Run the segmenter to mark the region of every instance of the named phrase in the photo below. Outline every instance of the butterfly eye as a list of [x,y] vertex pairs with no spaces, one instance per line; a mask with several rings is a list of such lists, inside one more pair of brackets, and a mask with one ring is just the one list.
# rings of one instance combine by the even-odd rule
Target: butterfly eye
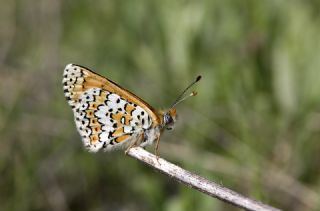
[[166,128],[166,129],[171,130],[173,129],[174,125],[174,120],[170,114],[169,113],[165,113],[163,117],[164,119],[164,124]]
[[163,119],[164,117],[164,125],[167,125],[172,123],[173,121],[173,120],[170,114],[169,113],[165,113]]

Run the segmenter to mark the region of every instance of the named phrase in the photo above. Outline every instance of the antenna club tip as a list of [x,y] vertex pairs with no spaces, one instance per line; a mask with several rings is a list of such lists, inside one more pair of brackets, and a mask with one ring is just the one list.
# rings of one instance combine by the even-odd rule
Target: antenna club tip
[[195,91],[193,91],[190,96],[196,96],[198,93]]
[[201,80],[202,76],[200,74],[198,77],[197,75],[196,82],[197,82]]

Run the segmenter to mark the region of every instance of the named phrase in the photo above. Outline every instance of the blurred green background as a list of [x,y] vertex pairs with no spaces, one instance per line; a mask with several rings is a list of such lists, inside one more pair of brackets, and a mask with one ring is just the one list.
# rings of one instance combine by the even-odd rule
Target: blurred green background
[[320,210],[320,0],[267,1],[167,0],[100,0],[96,1],[80,0],[14,0],[1,2],[0,13],[0,167],[0,210],[122,210],[163,210],[174,211],[197,210],[234,210],[238,209],[182,185],[125,155],[122,151],[92,154],[85,151],[73,120],[73,114],[64,97],[61,83],[63,70],[67,63],[76,63],[88,67],[120,84],[157,108],[167,108],[183,89],[200,73],[204,79],[194,88],[199,94],[178,106],[179,120],[174,131],[164,134],[161,139],[160,154],[164,158],[200,175],[250,197],[285,210]]

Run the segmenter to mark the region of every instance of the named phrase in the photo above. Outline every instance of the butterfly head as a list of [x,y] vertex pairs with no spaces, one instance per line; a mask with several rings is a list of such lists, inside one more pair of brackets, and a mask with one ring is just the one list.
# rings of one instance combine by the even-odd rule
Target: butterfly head
[[175,108],[171,108],[168,110],[163,112],[163,127],[167,129],[167,130],[171,130],[174,129],[174,125],[176,121],[177,117],[176,110]]

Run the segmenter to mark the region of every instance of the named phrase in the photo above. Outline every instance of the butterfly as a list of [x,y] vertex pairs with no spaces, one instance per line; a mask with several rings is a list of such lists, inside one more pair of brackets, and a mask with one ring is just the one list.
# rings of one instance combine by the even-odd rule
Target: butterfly
[[161,133],[166,129],[172,130],[177,118],[176,105],[190,96],[196,96],[196,91],[186,96],[185,95],[186,91],[194,84],[200,80],[200,76],[183,91],[173,105],[168,110],[157,110],[141,99],[129,91],[123,88],[114,82],[96,73],[85,67],[74,64],[68,64],[64,70],[62,83],[65,97],[72,108],[77,129],[81,136],[84,146],[91,152],[96,152],[102,149],[106,151],[117,149],[129,149],[135,146],[145,147],[156,142],[155,150],[157,155],[158,147]]

